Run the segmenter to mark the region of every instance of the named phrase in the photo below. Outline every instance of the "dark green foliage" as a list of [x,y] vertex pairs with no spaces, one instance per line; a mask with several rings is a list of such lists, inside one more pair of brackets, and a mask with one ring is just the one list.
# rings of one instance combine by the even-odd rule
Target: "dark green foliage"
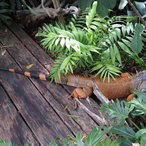
[[[110,130],[112,128],[108,127],[110,128],[99,127],[94,128],[89,134],[88,134],[86,139],[84,140],[83,141],[83,137],[79,132],[76,136],[75,139],[71,141],[72,140],[66,139],[66,141],[64,144],[62,141],[61,145],[62,143],[62,146],[108,146],[106,145],[113,146],[120,146],[120,142],[116,141],[118,140],[113,140],[109,137],[110,138],[106,137],[106,135]],[[51,141],[53,142],[49,145],[52,146],[58,146],[58,145],[55,141]]]
[[[111,121],[116,121],[110,126],[99,126],[95,128],[87,135],[86,139],[83,139],[83,136],[79,133],[77,134],[75,139],[73,140],[66,139],[65,143],[62,143],[63,146],[132,146],[133,143],[138,143],[142,146],[146,146],[146,128],[142,128],[139,126],[138,128],[138,121],[134,122],[134,117],[139,116],[140,120],[146,114],[145,109],[146,94],[142,93],[138,91],[134,91],[134,93],[138,95],[138,98],[134,99],[134,101],[129,102],[117,100],[115,103],[104,104],[101,111],[107,113],[107,119],[109,119],[111,124]],[[58,144],[54,141],[53,140],[50,146],[58,146]],[[135,106],[135,101],[137,101],[136,105]],[[141,114],[137,113],[138,110]],[[138,107],[142,107],[141,109]],[[143,100],[143,102],[140,101]]]
[[[108,127],[104,126],[99,126],[95,128],[87,135],[86,139],[83,140],[83,136],[79,133],[77,134],[75,139],[71,141],[67,138],[65,143],[63,143],[63,146],[108,146],[132,146],[132,143],[138,143],[142,146],[145,146],[146,142],[146,128],[142,128],[137,126],[138,122],[134,123],[134,117],[141,115],[136,111],[139,110],[139,107],[143,107],[140,109],[141,113],[142,113],[140,118],[146,114],[144,109],[145,105],[145,100],[144,103],[140,101],[145,99],[146,99],[146,94],[136,91],[134,92],[138,95],[138,98],[133,101],[129,102],[121,101],[117,100],[115,103],[103,105],[102,110],[108,114],[107,117],[110,121],[116,121],[113,125]],[[53,141],[50,146],[58,146],[58,144],[54,141]],[[112,136],[116,136],[116,140],[113,140]],[[137,105],[133,105],[134,102],[135,104],[135,100],[137,101]],[[132,118],[131,115],[135,115]],[[131,121],[132,123],[134,125],[131,125]],[[135,126],[137,127],[135,130]]]
[[102,108],[101,108],[103,112],[107,113],[107,117],[110,121],[114,121],[114,125],[111,130],[112,132],[112,133],[116,134],[122,138],[126,138],[128,139],[127,142],[130,141],[132,142],[139,141],[140,144],[144,146],[146,143],[145,144],[146,136],[146,130],[144,125],[146,124],[145,120],[146,116],[146,94],[139,91],[134,91],[135,95],[136,93],[138,97],[133,100],[129,102],[121,101],[117,101],[113,104],[104,104]]
[[37,3],[32,0],[26,0],[28,1],[22,0],[0,0],[0,26],[2,26],[2,23],[9,24],[10,24],[12,20],[11,17],[15,15],[12,14],[15,14],[16,10],[20,10],[29,8],[31,11],[31,7],[36,6],[37,6]]
[[[89,74],[92,72],[93,74],[98,75],[102,78],[110,80],[110,78],[114,78],[120,74],[122,70],[119,68],[123,68],[126,64],[125,55],[129,58],[128,63],[130,59],[141,65],[146,66],[142,58],[139,58],[139,54],[140,54],[144,45],[142,40],[143,40],[145,33],[141,24],[136,24],[135,26],[131,23],[126,21],[125,17],[117,17],[107,18],[109,17],[101,18],[96,12],[98,3],[94,2],[92,8],[88,8],[82,13],[78,16],[74,16],[71,20],[68,25],[64,26],[62,24],[48,25],[44,25],[37,35],[43,37],[41,43],[44,47],[57,55],[57,58],[51,73],[51,78],[56,81],[60,79],[61,76],[70,73],[76,72],[81,69]],[[138,37],[135,36],[138,35]]]
[[117,0],[109,0],[111,1],[107,0],[86,0],[86,2],[83,0],[77,0],[77,3],[82,10],[86,9],[87,7],[91,6],[91,4],[95,1],[97,1],[98,5],[96,10],[99,15],[103,17],[108,15],[109,11],[110,10],[111,10],[116,6]]
[[[60,145],[65,146],[132,146],[132,143],[138,143],[142,146],[145,146],[146,142],[146,128],[141,128],[141,127],[137,125],[138,121],[134,122],[134,117],[139,116],[140,121],[146,114],[145,108],[146,100],[146,94],[142,93],[138,91],[134,91],[138,96],[138,98],[134,99],[134,101],[127,102],[118,100],[114,103],[111,104],[111,103],[103,105],[102,111],[103,111],[108,114],[107,117],[111,121],[118,121],[111,124],[113,125],[107,126],[99,126],[93,129],[85,138],[81,133],[77,133],[75,138],[68,137],[68,138],[62,140],[62,139],[53,140],[50,144],[49,146],[56,146]],[[0,146],[7,146],[5,145],[13,146],[11,142],[4,142],[1,138],[0,140]],[[23,146],[27,146],[29,145],[25,145]]]
[[27,9],[29,7],[35,7],[39,5],[41,1],[39,0],[35,1],[37,0],[6,0],[9,5],[10,5],[10,9],[13,10],[14,13],[16,10],[20,10]]
[[9,8],[8,2],[7,4],[4,0],[0,0],[0,26],[2,26],[2,23],[6,23],[6,24],[10,23],[11,19],[9,15],[11,11]]
[[129,114],[133,109],[133,107],[129,106],[127,102],[123,101],[118,101],[118,100],[114,103],[116,104],[104,104],[101,109],[102,112],[106,112],[108,114],[108,118],[110,122],[111,120],[115,121],[117,124],[122,123],[128,118]]
[[141,92],[136,90],[136,91],[133,92],[139,97],[137,98],[136,98],[129,102],[131,103],[129,103],[130,105],[134,110],[132,113],[132,115],[137,116],[142,115],[140,116],[145,116],[146,114],[146,93],[141,93]]

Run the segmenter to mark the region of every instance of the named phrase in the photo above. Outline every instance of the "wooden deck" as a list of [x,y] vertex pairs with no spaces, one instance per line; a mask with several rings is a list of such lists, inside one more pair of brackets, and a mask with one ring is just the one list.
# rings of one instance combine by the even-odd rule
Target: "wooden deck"
[[[21,146],[26,143],[32,146],[39,146],[37,145],[45,146],[49,145],[50,141],[58,137],[63,138],[70,136],[74,136],[76,132],[88,133],[93,127],[97,126],[97,122],[81,108],[75,109],[74,105],[75,101],[68,98],[72,89],[66,86],[59,85],[47,82],[48,81],[40,81],[33,79],[28,78],[21,75],[5,72],[0,71],[0,136],[5,140],[10,140],[16,145]],[[0,60],[0,67],[8,67],[15,68],[19,70],[25,70],[27,65],[31,64],[35,65],[29,70],[36,71],[47,72],[47,68],[49,70],[53,62],[53,61],[45,51],[37,44],[18,26],[14,24],[13,26],[9,27],[5,33],[4,32],[0,34],[0,47],[3,48],[4,46],[7,52],[3,53],[3,49],[1,49]],[[90,104],[85,100],[82,101],[83,104],[95,113],[98,113],[99,106],[90,98]]]

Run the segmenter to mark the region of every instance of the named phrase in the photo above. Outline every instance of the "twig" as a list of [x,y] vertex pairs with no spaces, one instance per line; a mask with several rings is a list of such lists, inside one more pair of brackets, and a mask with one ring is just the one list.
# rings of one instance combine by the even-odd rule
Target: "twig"
[[93,92],[99,100],[103,103],[107,103],[107,104],[111,102],[102,94],[97,85],[94,79],[93,82],[94,83],[93,86]]
[[139,18],[143,25],[146,27],[146,23],[144,19],[142,17],[140,13],[137,9],[132,3],[131,0],[127,0],[129,4],[135,13]]
[[[46,1],[48,2],[44,2],[44,6],[46,7],[49,7],[52,3],[52,1]],[[42,8],[42,3],[36,7],[37,8]]]
[[[57,9],[61,8],[60,7],[60,1],[58,0],[52,0],[54,8]],[[57,16],[58,19],[60,23],[65,24],[65,20],[63,14],[60,14],[60,16]]]
[[[71,6],[71,7],[64,9],[60,9],[46,8],[45,6],[45,9],[41,8],[32,8],[32,11],[36,12],[35,13],[35,14],[30,12],[30,10],[19,10],[16,12],[19,19],[23,21],[24,21],[24,22],[26,26],[26,23],[27,22],[27,24],[31,23],[32,22],[39,21],[37,20],[42,20],[49,16],[51,18],[59,17],[61,15],[70,14],[68,13],[73,14],[79,14],[80,10],[76,7],[75,6]],[[27,21],[26,20],[27,17]]]
[[7,48],[5,49],[15,46],[13,45],[3,45],[5,46],[1,46],[0,49],[2,49]]
[[99,117],[99,116],[92,112],[83,104],[76,98],[75,99],[79,104],[80,107],[84,110],[91,116],[94,118],[95,118],[99,125],[108,125],[107,121],[103,118]]
[[47,9],[45,8],[44,4],[44,0],[41,0],[41,5],[44,10],[45,10],[46,14],[50,17],[50,14],[49,14]]

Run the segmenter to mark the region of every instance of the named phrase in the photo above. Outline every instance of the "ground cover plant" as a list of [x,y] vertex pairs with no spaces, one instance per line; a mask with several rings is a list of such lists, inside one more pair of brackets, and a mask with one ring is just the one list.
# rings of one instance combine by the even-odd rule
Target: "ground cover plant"
[[[99,0],[94,2],[92,6],[82,11],[79,15],[75,15],[70,19],[66,25],[59,23],[45,24],[37,34],[43,38],[41,42],[42,46],[52,53],[53,53],[56,59],[53,67],[51,71],[51,78],[56,81],[60,80],[61,76],[70,73],[76,73],[80,72],[84,75],[88,74],[99,75],[101,78],[109,80],[118,76],[121,72],[128,71],[134,71],[130,68],[136,67],[136,70],[140,68],[140,70],[146,67],[145,60],[145,40],[146,34],[144,26],[140,23],[133,23],[134,17],[121,16],[106,16],[109,13],[108,8],[112,9],[116,4],[117,0],[112,0],[112,6],[105,0]],[[82,146],[103,146],[129,146],[133,143],[138,143],[142,146],[146,145],[146,107],[146,94],[137,91],[134,91],[139,97],[129,102],[116,100],[114,104],[104,104],[101,109],[102,112],[106,113],[107,117],[107,121],[113,121],[109,126],[100,126],[96,128],[85,138],[79,132],[74,140],[66,139],[60,142],[52,141],[51,146],[56,146],[60,143],[65,146],[75,146],[73,145]],[[9,14],[8,5],[5,1],[0,1],[0,16],[1,14],[0,21],[5,22],[10,19]],[[89,5],[93,0],[86,2],[77,0],[78,4],[85,4]],[[1,140],[0,145],[12,145],[12,143]],[[120,7],[127,5],[127,2],[121,0]],[[17,6],[16,5],[12,5],[12,9]],[[33,6],[33,1],[29,1]],[[103,10],[107,13],[102,14]],[[28,5],[24,7],[28,8]],[[102,7],[102,9],[98,9]]]
[[[51,78],[56,81],[60,80],[61,76],[70,73],[77,73],[82,71],[83,69],[86,74],[90,74],[99,75],[101,78],[110,80],[110,78],[113,78],[121,73],[122,69],[123,69],[127,66],[128,62],[133,62],[133,61],[141,66],[146,66],[145,61],[144,63],[142,52],[144,48],[144,44],[146,32],[141,24],[132,24],[128,17],[116,16],[110,17],[112,18],[106,17],[101,17],[96,13],[98,4],[95,0],[92,6],[84,11],[78,16],[74,16],[69,22],[69,24],[65,25],[57,23],[53,25],[51,24],[49,25],[45,24],[42,28],[36,35],[43,37],[41,43],[46,49],[54,53],[56,57],[54,65],[51,71]],[[125,60],[125,54],[128,57]]]
[[[79,133],[77,134],[75,139],[73,140],[65,139],[60,143],[64,146],[75,146],[73,145],[82,146],[108,146],[106,145],[113,146],[131,146],[135,143],[140,144],[140,146],[145,146],[146,144],[146,126],[145,128],[146,122],[145,120],[146,116],[146,94],[138,91],[134,91],[134,93],[136,93],[138,97],[133,100],[129,102],[117,100],[115,103],[105,104],[101,107],[101,111],[105,113],[107,113],[107,121],[112,121],[112,125],[111,122],[110,123],[110,125],[106,126],[99,126],[95,128],[88,134],[86,138],[81,134]],[[51,146],[58,146],[58,142],[52,141]]]
[[[87,135],[86,136],[79,133],[76,134],[75,138],[68,137],[68,138],[54,140],[53,139],[49,146],[59,146],[57,145],[66,146],[108,146],[106,145],[113,146],[133,146],[134,142],[136,144],[140,144],[140,146],[145,146],[146,144],[146,126],[145,128],[146,122],[145,120],[146,116],[146,93],[142,93],[139,91],[134,91],[135,94],[139,97],[129,102],[117,100],[115,103],[104,104],[101,108],[101,112],[103,112],[107,114],[107,121],[113,121],[109,123],[111,124],[106,126],[98,126],[95,128]],[[14,145],[10,142],[5,142],[4,140],[0,139],[0,146],[12,146]],[[24,146],[28,146],[26,143]]]
[[[81,70],[84,70],[83,74],[92,74],[100,76],[101,78],[111,80],[109,79],[119,75],[121,72],[126,71],[127,66],[129,66],[129,62],[137,67],[142,69],[146,66],[145,61],[145,55],[143,54],[145,51],[145,29],[143,25],[139,23],[133,23],[133,18],[126,17],[120,16],[104,17],[100,17],[97,12],[98,3],[94,2],[91,8],[89,8],[84,11],[78,16],[74,16],[68,24],[64,26],[64,25],[56,23],[53,25],[44,25],[37,35],[43,37],[41,44],[48,50],[54,53],[56,57],[55,63],[51,73],[51,78],[56,81],[60,79],[62,75],[65,75],[69,73],[74,73],[81,72]],[[69,145],[74,146],[74,145],[83,146],[85,145],[90,146],[106,145],[115,146],[130,146],[134,143],[140,144],[142,146],[146,146],[146,135],[145,120],[146,116],[145,109],[145,94],[135,91],[138,97],[130,102],[122,101],[117,100],[114,104],[104,104],[101,111],[107,113],[107,121],[112,121],[109,126],[100,126],[96,128],[84,139],[81,134],[77,134],[76,138],[73,141],[67,140],[61,144],[65,146]],[[53,141],[50,146],[56,146],[59,144],[57,142]]]

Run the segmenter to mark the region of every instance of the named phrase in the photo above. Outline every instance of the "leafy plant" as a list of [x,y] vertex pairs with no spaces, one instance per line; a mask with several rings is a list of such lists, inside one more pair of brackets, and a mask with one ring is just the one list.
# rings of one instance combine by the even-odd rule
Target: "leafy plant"
[[[136,116],[141,116],[138,118],[142,118],[146,113],[145,112],[145,106],[144,108],[145,102],[144,97],[146,97],[146,94],[142,93],[138,91],[134,91],[134,93],[138,95],[139,98],[137,98],[133,101],[129,102],[117,100],[115,103],[109,104],[104,104],[101,111],[106,113],[107,115],[107,119],[111,121],[114,121],[112,125],[108,126],[99,126],[93,129],[86,137],[79,133],[77,134],[75,138],[71,140],[69,139],[64,140],[59,142],[59,144],[63,145],[64,146],[108,146],[106,145],[113,146],[130,146],[134,143],[138,143],[142,146],[145,146],[146,142],[146,128],[142,128],[135,124],[138,124],[138,120],[137,123],[133,121]],[[52,141],[50,145],[51,146],[58,146],[58,143],[54,141]],[[144,103],[141,102],[141,100],[144,100]],[[136,99],[137,103],[135,101]],[[143,108],[138,108],[141,107]],[[138,113],[140,112],[141,114]]]
[[[76,136],[74,140],[74,141],[67,140],[66,143],[63,144],[63,146],[76,146],[74,145],[79,146],[108,146],[106,145],[113,146],[120,146],[120,142],[116,141],[118,140],[113,140],[109,137],[106,136],[106,135],[110,130],[112,128],[108,128],[100,127],[101,126],[94,128],[87,136],[84,140],[83,137],[79,132]],[[58,144],[54,141],[52,141],[50,145],[51,146],[58,146]]]
[[143,146],[146,144],[145,138],[146,138],[145,120],[146,114],[145,105],[146,107],[146,94],[139,91],[134,91],[134,93],[139,97],[129,102],[116,100],[118,101],[112,104],[104,104],[101,109],[103,113],[104,112],[107,113],[107,119],[111,121],[114,121],[113,125],[111,129],[112,133],[113,133],[119,136],[123,139],[125,136],[128,140],[129,141],[134,142],[138,142]]
[[8,23],[6,24],[10,23],[11,19],[9,15],[11,11],[10,9],[9,11],[9,7],[8,3],[7,3],[2,0],[0,2],[0,26],[2,26],[2,23]]
[[101,109],[102,112],[106,112],[108,115],[109,116],[108,119],[109,120],[111,121],[112,120],[116,121],[117,124],[122,123],[128,118],[130,113],[133,109],[133,107],[129,106],[127,102],[123,101],[118,101],[118,100],[113,104],[104,104]]
[[[116,6],[117,0],[109,0],[111,1],[105,0],[96,0],[98,4],[97,9],[98,10],[96,10],[99,15],[102,16],[107,16],[109,12],[109,10],[111,10]],[[83,8],[83,10],[91,5],[95,0],[90,0],[86,1],[86,2],[85,4],[84,0],[77,0],[77,3],[82,10]]]
[[[123,17],[101,18],[99,16],[96,12],[98,6],[98,2],[94,2],[91,8],[88,8],[82,13],[78,16],[74,16],[67,26],[61,24],[49,25],[45,24],[42,28],[36,35],[43,37],[41,44],[46,48],[55,54],[57,57],[51,72],[51,78],[56,81],[60,80],[61,76],[69,73],[85,71],[89,74],[92,73],[99,76],[104,79],[108,78],[108,80],[117,76],[121,73],[121,69],[125,66],[127,62],[123,59],[126,55],[136,62],[141,65],[145,65],[143,59],[139,57],[139,53],[140,54],[144,45],[143,43],[143,39],[146,34],[141,25],[137,23],[135,27],[132,23],[127,22]],[[138,37],[135,36],[138,35]]]
[[[11,141],[4,141],[1,137],[0,139],[0,146],[14,146]],[[24,144],[24,146],[28,146],[28,144]]]

